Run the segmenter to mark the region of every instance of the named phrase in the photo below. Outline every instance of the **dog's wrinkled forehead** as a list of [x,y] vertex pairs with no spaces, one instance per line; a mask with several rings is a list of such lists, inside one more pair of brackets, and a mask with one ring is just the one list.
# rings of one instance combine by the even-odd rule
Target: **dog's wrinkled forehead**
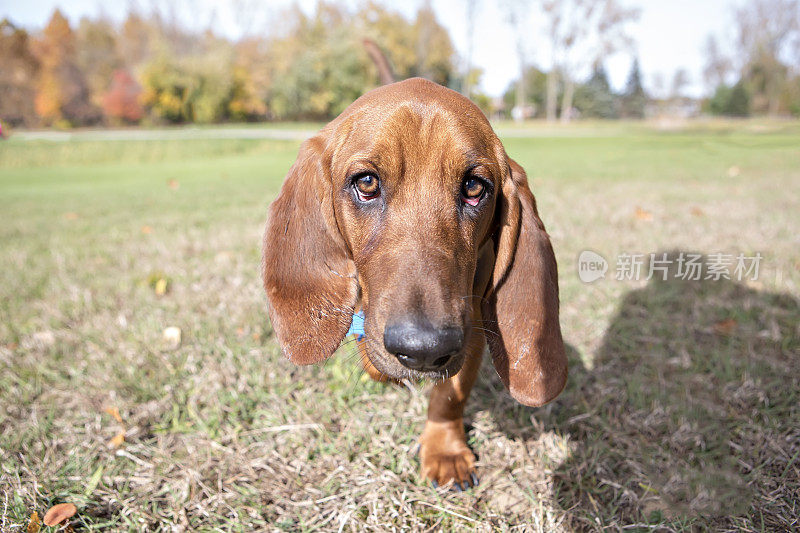
[[435,170],[443,176],[461,172],[465,166],[485,165],[490,173],[499,175],[503,152],[502,146],[481,111],[468,100],[453,91],[439,87],[428,87],[428,82],[410,83],[406,90],[395,90],[381,98],[380,89],[357,101],[329,126],[338,142],[332,147],[331,162],[335,175],[347,174],[353,167],[366,162],[385,169],[398,169],[403,174]]

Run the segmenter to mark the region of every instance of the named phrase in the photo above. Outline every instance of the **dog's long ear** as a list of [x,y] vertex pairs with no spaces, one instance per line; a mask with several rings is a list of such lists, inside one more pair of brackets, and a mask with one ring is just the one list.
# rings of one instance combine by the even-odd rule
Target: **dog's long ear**
[[325,147],[324,137],[320,135],[305,142],[282,187],[280,194],[270,207],[263,243],[262,276],[267,295],[270,320],[278,341],[287,357],[296,364],[312,364],[331,356],[345,336],[351,322],[357,297],[357,284],[354,267],[335,221],[330,171],[323,155]]
[[487,337],[496,370],[513,397],[521,403],[531,406],[543,405],[558,396],[566,383],[567,363],[560,328],[557,266],[549,238],[538,215],[534,197],[528,186],[525,171],[515,162],[508,158],[509,164],[498,200],[498,229],[495,235],[496,257],[493,278],[488,287],[483,306],[483,317],[490,332]]

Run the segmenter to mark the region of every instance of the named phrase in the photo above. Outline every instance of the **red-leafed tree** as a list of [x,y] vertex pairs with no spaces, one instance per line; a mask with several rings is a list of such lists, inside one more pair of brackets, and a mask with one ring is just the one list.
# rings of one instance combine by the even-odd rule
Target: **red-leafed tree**
[[143,108],[140,102],[140,96],[142,92],[142,88],[126,69],[119,69],[114,72],[109,90],[103,98],[103,107],[105,114],[108,118],[122,122],[133,123],[140,121],[144,114]]

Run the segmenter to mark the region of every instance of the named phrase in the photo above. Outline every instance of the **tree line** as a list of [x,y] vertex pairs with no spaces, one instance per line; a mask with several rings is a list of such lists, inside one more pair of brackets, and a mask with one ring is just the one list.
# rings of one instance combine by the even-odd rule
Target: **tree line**
[[[628,30],[639,18],[639,10],[617,0],[502,0],[514,37],[522,74],[504,95],[505,107],[525,110],[524,115],[566,121],[576,116],[602,118],[637,118],[649,115],[703,113],[739,117],[758,115],[781,116],[800,116],[800,0],[751,0],[729,13],[733,21],[731,39],[722,43],[713,35],[708,36],[704,51],[705,65],[702,75],[708,97],[695,101],[683,94],[690,81],[685,69],[677,69],[669,87],[660,74],[654,77],[650,95],[644,91],[639,62],[633,62],[625,87],[620,92],[611,89],[603,63],[608,56],[616,52],[626,52],[635,56],[635,46]],[[539,49],[547,43],[549,70],[532,65],[527,56],[531,48]],[[531,33],[530,19],[537,19],[541,22],[538,33]],[[586,81],[578,83],[582,71],[591,73]]]
[[800,0],[752,0],[734,11],[734,35],[727,47],[731,52],[725,53],[716,38],[709,36],[705,46],[706,63],[704,73],[707,88],[713,92],[711,97],[703,104],[709,113],[736,116],[760,115],[783,116],[787,115],[800,116]]
[[[246,31],[240,39],[228,39],[211,30],[191,31],[157,10],[147,14],[131,10],[119,24],[101,16],[81,19],[75,27],[56,9],[44,29],[33,34],[5,19],[0,25],[0,120],[17,127],[192,123],[277,120],[326,120],[340,113],[352,100],[379,84],[378,72],[362,43],[365,37],[374,40],[387,56],[398,79],[420,75],[468,95],[490,116],[538,117],[567,120],[577,117],[640,118],[663,109],[665,100],[678,98],[686,79],[685,72],[676,73],[671,96],[646,94],[638,61],[634,61],[625,88],[617,93],[611,88],[603,62],[613,52],[634,52],[628,29],[640,14],[614,0],[504,0],[500,5],[515,36],[521,75],[498,100],[476,91],[482,72],[470,64],[474,33],[470,30],[466,58],[458,56],[448,33],[425,1],[411,19],[373,0],[352,11],[337,2],[320,1],[310,15],[294,6],[275,17],[266,36]],[[710,96],[702,104],[707,113],[740,116],[752,114],[800,115],[800,0],[754,0],[736,11],[736,37],[727,56],[718,42],[710,36],[705,51],[707,62],[704,77]],[[547,39],[551,53],[548,70],[534,65],[527,52],[537,39]],[[465,2],[468,27],[474,28],[480,0]],[[543,24],[542,32],[531,30],[531,9]]]
[[296,6],[283,12],[274,35],[265,37],[247,35],[234,41],[210,31],[192,32],[156,12],[146,15],[131,11],[120,25],[105,18],[83,18],[74,29],[59,10],[55,10],[45,28],[34,36],[6,19],[0,23],[0,119],[13,126],[72,126],[106,124],[213,123],[229,121],[282,120],[324,120],[336,115],[362,93],[378,84],[377,70],[364,49],[362,38],[373,37],[387,52],[398,78],[422,76],[449,87],[457,83],[455,51],[449,36],[428,5],[420,8],[411,20],[376,3],[367,3],[353,14],[336,3],[320,2],[313,14],[307,15]]

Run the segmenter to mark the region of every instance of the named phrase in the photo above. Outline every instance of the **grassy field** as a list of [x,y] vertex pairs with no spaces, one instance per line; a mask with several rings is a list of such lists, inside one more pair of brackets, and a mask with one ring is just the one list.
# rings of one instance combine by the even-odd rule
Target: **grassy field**
[[[271,333],[259,278],[260,239],[266,210],[296,154],[298,142],[263,139],[176,139],[157,141],[107,141],[78,138],[63,142],[7,140],[0,147],[0,531],[25,531],[31,515],[62,501],[76,503],[75,530],[438,530],[705,530],[785,531],[800,525],[800,124],[743,122],[660,128],[646,125],[501,126],[507,149],[528,171],[560,263],[563,329],[572,367],[568,387],[555,403],[537,410],[518,405],[505,393],[488,360],[468,406],[468,437],[479,458],[480,487],[461,494],[436,490],[419,478],[415,444],[425,417],[427,384],[383,385],[366,380],[346,347],[323,366],[296,368],[283,359]],[[758,281],[615,280],[614,266],[619,253],[664,253],[676,260],[682,252],[762,254]],[[602,254],[612,265],[605,279],[586,285],[577,276],[577,256],[586,248]],[[164,329],[180,327],[183,341],[177,346],[163,338]]]

